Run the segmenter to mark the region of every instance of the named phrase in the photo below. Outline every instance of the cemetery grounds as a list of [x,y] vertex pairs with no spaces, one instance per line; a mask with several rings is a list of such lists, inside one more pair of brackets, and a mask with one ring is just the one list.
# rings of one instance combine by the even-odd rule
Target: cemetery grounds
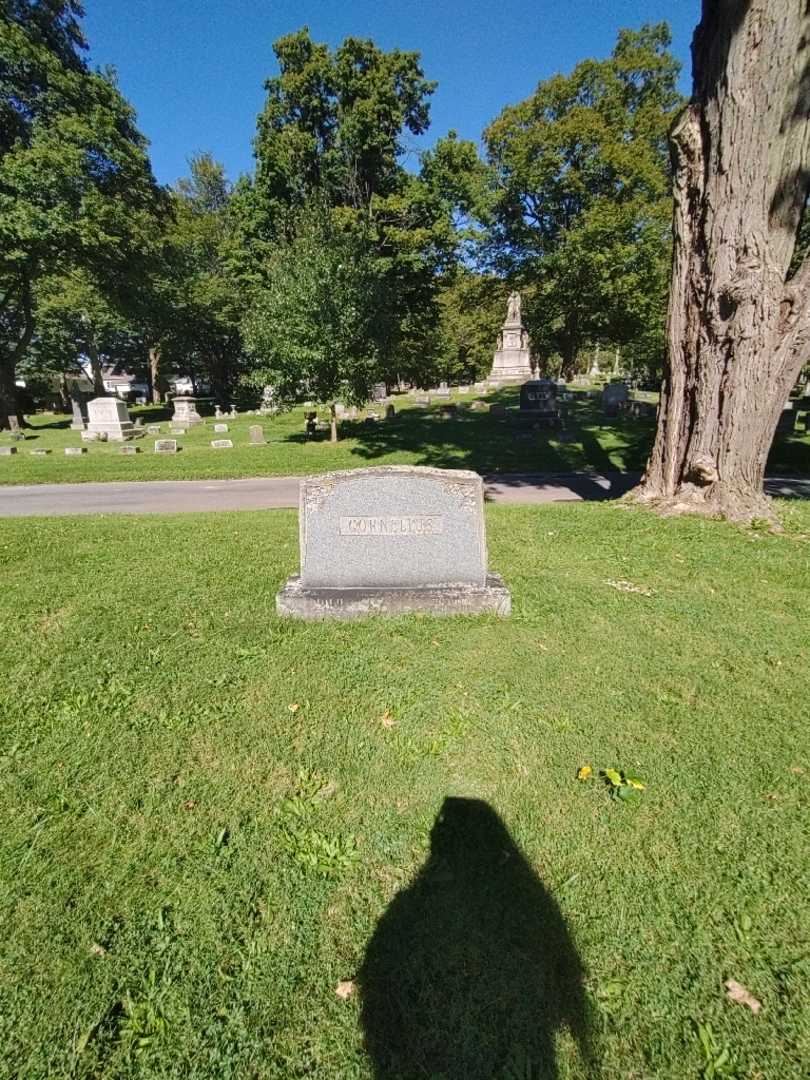
[[[486,394],[453,394],[450,404],[458,406],[458,415],[443,420],[441,410],[448,402],[432,398],[429,408],[418,408],[412,395],[394,395],[396,419],[364,422],[367,412],[384,413],[384,405],[361,410],[356,421],[341,421],[339,443],[332,445],[325,430],[309,440],[305,434],[303,405],[274,417],[242,414],[236,419],[223,417],[229,432],[215,434],[213,417],[177,436],[178,454],[154,454],[155,438],[175,438],[170,431],[171,407],[134,407],[129,410],[133,419],[140,417],[144,426],[158,424],[161,431],[133,442],[140,452],[123,457],[120,443],[82,443],[79,432],[69,430],[69,415],[37,414],[29,418],[32,425],[24,442],[12,444],[8,435],[0,435],[0,445],[16,445],[17,454],[0,458],[0,484],[23,484],[101,481],[246,478],[263,476],[315,474],[329,470],[387,464],[418,464],[489,472],[641,472],[647,459],[655,430],[654,418],[604,417],[599,400],[588,399],[586,387],[571,389],[571,401],[563,405],[564,428],[533,430],[468,407],[475,399],[517,410],[518,388],[508,387]],[[795,432],[777,435],[769,464],[770,472],[810,475],[810,439],[801,417]],[[256,423],[263,428],[266,445],[250,446],[248,428]],[[63,451],[68,446],[86,446],[87,454],[68,458]],[[209,444],[216,438],[231,439],[233,449],[215,449]],[[52,451],[42,457],[31,452],[44,449]],[[656,395],[638,394],[640,399],[655,400]]]
[[[617,504],[487,508],[490,563],[513,591],[512,618],[399,619],[308,625],[276,617],[274,594],[298,562],[295,512],[0,521],[3,834],[0,867],[4,946],[0,966],[0,1075],[12,1077],[481,1077],[801,1077],[810,1058],[810,881],[808,875],[810,588],[810,505],[782,501],[784,537],[691,518],[664,520]],[[429,857],[438,817],[448,798],[479,800],[504,831],[454,864]],[[374,1067],[364,1047],[389,1040],[394,1027],[380,1027],[378,970],[388,962],[404,1056],[399,1073]],[[646,786],[626,803],[599,772],[620,769]],[[762,1004],[758,1012],[726,996],[733,979]],[[477,1008],[478,1024],[460,1024],[460,1000]],[[469,940],[477,941],[482,963],[469,967]]]

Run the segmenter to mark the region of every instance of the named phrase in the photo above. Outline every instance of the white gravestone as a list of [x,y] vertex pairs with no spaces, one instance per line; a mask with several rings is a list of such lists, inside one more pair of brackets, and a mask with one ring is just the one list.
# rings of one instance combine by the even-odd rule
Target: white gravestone
[[135,427],[129,416],[126,405],[121,399],[114,397],[98,397],[87,402],[88,420],[86,431],[92,435],[105,435],[108,440],[121,441],[133,437],[135,433]]

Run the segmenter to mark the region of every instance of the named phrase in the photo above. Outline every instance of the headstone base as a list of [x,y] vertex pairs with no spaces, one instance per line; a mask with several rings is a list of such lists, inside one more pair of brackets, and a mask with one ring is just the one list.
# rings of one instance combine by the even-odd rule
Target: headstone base
[[276,597],[276,607],[278,615],[308,620],[338,619],[347,620],[377,615],[398,615],[418,612],[437,616],[491,614],[506,618],[511,612],[511,595],[498,574],[488,574],[486,586],[454,585],[424,588],[305,588],[297,575],[290,578]]

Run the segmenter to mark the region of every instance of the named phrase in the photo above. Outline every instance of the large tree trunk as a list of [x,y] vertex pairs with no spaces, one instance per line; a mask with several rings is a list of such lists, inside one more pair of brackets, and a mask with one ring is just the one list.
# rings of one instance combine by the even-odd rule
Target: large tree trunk
[[810,17],[805,0],[704,0],[702,20],[693,39],[694,96],[672,131],[674,174],[674,253],[668,317],[668,362],[659,411],[657,436],[645,477],[634,496],[665,512],[697,511],[734,519],[774,518],[763,492],[764,471],[775,428],[790,391],[807,356],[810,333],[810,271],[807,259],[792,279],[788,275],[810,176],[810,69],[805,44],[810,38]]
[[164,400],[164,394],[165,388],[161,368],[161,349],[159,344],[151,345],[148,351],[149,363],[149,379],[151,400],[153,404],[161,404]]
[[20,336],[8,353],[0,353],[0,429],[11,428],[9,417],[15,417],[19,426],[27,426],[21,413],[16,384],[16,372],[18,364],[24,356],[32,340],[34,327],[32,290],[29,274],[24,274],[19,288],[20,300],[18,318],[21,329]]
[[90,361],[91,377],[95,396],[105,396],[106,392],[103,379],[102,365],[98,350],[94,340],[91,337],[87,344],[87,353]]

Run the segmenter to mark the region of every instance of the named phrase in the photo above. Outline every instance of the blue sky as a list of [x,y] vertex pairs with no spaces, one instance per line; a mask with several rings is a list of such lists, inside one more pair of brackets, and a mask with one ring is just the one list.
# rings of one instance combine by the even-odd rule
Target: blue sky
[[263,80],[277,72],[271,43],[280,36],[307,24],[314,39],[335,45],[348,35],[371,37],[380,47],[420,51],[426,76],[440,83],[432,99],[430,132],[420,140],[409,139],[413,155],[454,127],[463,137],[478,140],[484,127],[506,106],[530,95],[539,80],[559,71],[568,71],[582,58],[610,53],[618,28],[667,19],[673,31],[673,50],[683,64],[682,90],[689,88],[689,45],[700,7],[699,0],[512,0],[508,3],[464,2],[457,0],[134,0],[85,0],[85,24],[92,64],[115,66],[122,91],[137,110],[140,128],[150,140],[153,167],[160,183],[172,183],[187,173],[188,157],[207,150],[224,163],[231,179],[252,168],[251,142],[264,97]]

